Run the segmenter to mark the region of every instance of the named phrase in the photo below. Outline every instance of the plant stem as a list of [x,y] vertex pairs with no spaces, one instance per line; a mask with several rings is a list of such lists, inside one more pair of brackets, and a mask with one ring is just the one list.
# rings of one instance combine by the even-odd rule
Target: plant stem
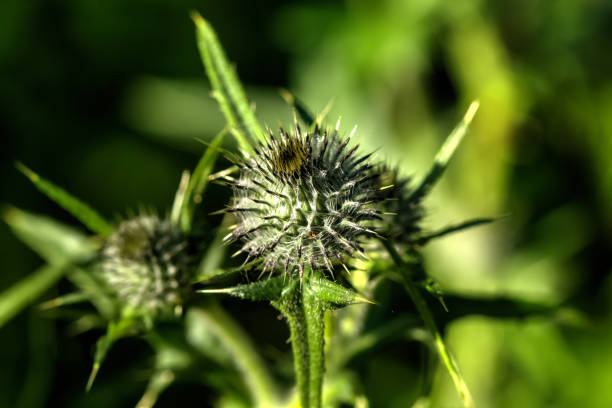
[[451,377],[456,389],[459,393],[465,407],[473,407],[472,398],[468,388],[459,373],[458,367],[454,359],[448,350],[440,334],[432,314],[411,275],[410,271],[410,267],[402,258],[390,241],[381,239],[381,241],[400,271],[402,282],[406,290],[417,309],[427,328],[430,332],[434,340],[434,344],[438,353]]
[[271,303],[280,310],[287,319],[289,324],[296,376],[297,389],[301,408],[321,408],[322,390],[324,371],[324,322],[323,317],[325,309],[325,302],[318,298],[316,291],[311,285],[310,277],[305,275],[304,280],[299,284],[294,285],[280,300]]
[[320,408],[324,373],[324,306],[307,283],[306,283],[302,293],[302,302],[306,324],[307,335],[309,351],[309,396],[310,408]]
[[271,377],[266,368],[265,364],[259,356],[253,345],[246,334],[221,307],[214,303],[198,309],[202,317],[206,318],[209,328],[214,331],[214,334],[229,351],[233,358],[235,365],[240,372],[255,403],[258,408],[271,408],[279,406],[278,401],[276,387],[273,382]]
[[294,359],[294,365],[297,387],[301,408],[308,408],[310,399],[309,394],[310,374],[309,359],[309,348],[307,332],[307,324],[303,308],[301,306],[301,301],[298,295],[291,299],[278,301],[272,303],[276,308],[280,310],[287,319],[290,331],[290,336]]

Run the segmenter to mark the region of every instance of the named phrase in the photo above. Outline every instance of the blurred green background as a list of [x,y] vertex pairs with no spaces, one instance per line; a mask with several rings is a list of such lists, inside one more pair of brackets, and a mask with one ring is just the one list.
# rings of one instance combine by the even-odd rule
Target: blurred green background
[[[330,122],[341,116],[345,133],[358,123],[357,141],[407,174],[423,175],[442,141],[473,99],[480,99],[481,109],[448,172],[427,203],[426,227],[435,228],[470,217],[508,215],[503,221],[436,241],[425,250],[428,268],[447,293],[478,297],[502,296],[559,308],[546,316],[494,319],[473,314],[452,323],[445,332],[478,407],[612,407],[612,261],[612,52],[612,2],[601,0],[490,0],[274,1],[262,2],[174,0],[3,0],[0,6],[0,187],[0,205],[10,204],[77,224],[37,191],[12,166],[17,159],[92,204],[110,218],[149,204],[162,212],[168,209],[182,170],[194,166],[204,147],[196,138],[208,140],[225,125],[204,76],[188,11],[196,8],[212,23],[257,107],[258,116],[272,127],[291,121],[291,113],[278,94],[279,87],[289,88],[318,113],[331,101]],[[0,407],[83,406],[133,406],[145,385],[146,353],[137,341],[120,343],[89,397],[83,391],[97,333],[71,337],[66,323],[42,318],[34,306],[0,330]],[[361,366],[372,407],[407,407],[412,396],[409,383],[417,377],[399,360],[378,353]],[[43,262],[12,236],[6,225],[0,224],[1,290],[25,276]],[[177,397],[187,406],[208,406],[211,400],[207,388],[183,382],[169,389],[159,406],[173,406]],[[460,404],[446,372],[439,367],[432,391],[432,407],[456,407]],[[228,193],[219,187],[210,193],[204,207],[211,212],[224,206]],[[136,362],[126,371],[126,354]]]

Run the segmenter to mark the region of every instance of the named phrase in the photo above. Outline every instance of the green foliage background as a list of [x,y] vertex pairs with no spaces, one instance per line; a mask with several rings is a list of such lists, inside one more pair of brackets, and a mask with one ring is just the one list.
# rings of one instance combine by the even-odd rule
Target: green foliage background
[[[286,87],[320,113],[332,98],[331,121],[341,114],[345,132],[358,123],[357,141],[409,174],[423,174],[441,142],[472,99],[480,99],[481,109],[448,172],[429,200],[426,225],[432,228],[471,217],[510,214],[501,222],[433,242],[426,250],[427,267],[446,293],[496,298],[507,297],[553,307],[553,311],[524,318],[481,317],[478,310],[450,310],[466,316],[446,327],[446,336],[479,407],[607,407],[612,401],[611,255],[612,251],[612,56],[608,50],[612,27],[612,6],[607,1],[444,1],[438,0],[217,2],[186,0],[32,1],[4,0],[0,6],[0,158],[0,201],[77,224],[32,187],[12,166],[17,159],[89,202],[111,219],[145,203],[165,212],[183,170],[194,166],[203,149],[196,137],[210,141],[225,124],[204,76],[187,10],[197,9],[213,24],[257,108],[258,117],[273,127],[292,118],[277,90]],[[143,391],[150,362],[141,342],[131,339],[118,344],[89,396],[83,393],[97,333],[72,337],[69,324],[42,316],[34,306],[0,330],[0,406],[30,407],[51,406],[133,406]],[[413,399],[422,353],[414,342],[398,341],[358,362],[373,407],[404,407]],[[269,355],[288,351],[286,330],[268,306],[246,304],[222,300]],[[0,290],[9,286],[43,263],[13,236],[5,224],[0,224]],[[195,382],[174,384],[161,398],[158,406],[210,406],[211,391]],[[433,407],[460,406],[450,380],[440,366],[433,385]],[[216,211],[227,202],[228,192],[217,185],[208,192],[205,211]],[[393,310],[411,307],[395,297],[376,300]]]

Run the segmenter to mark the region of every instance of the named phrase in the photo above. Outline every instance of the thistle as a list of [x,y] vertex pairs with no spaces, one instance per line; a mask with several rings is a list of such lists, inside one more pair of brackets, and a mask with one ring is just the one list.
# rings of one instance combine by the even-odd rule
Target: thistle
[[239,252],[247,252],[248,259],[259,258],[263,260],[262,272],[281,270],[285,273],[302,277],[306,268],[315,271],[327,270],[332,276],[334,264],[344,264],[343,257],[362,253],[361,237],[378,234],[371,227],[371,220],[379,219],[380,212],[372,207],[376,199],[376,175],[371,172],[372,166],[368,162],[369,155],[361,156],[357,154],[358,145],[348,148],[353,132],[343,141],[338,137],[338,126],[332,131],[315,128],[313,132],[303,132],[296,123],[293,132],[287,132],[281,128],[277,137],[271,132],[266,143],[260,143],[253,156],[239,162],[241,176],[233,183],[234,195],[232,204],[225,212],[237,214],[238,223],[226,239],[234,241],[242,239],[245,243]]
[[188,241],[177,226],[167,220],[163,220],[154,215],[141,215],[122,222],[118,227],[107,239],[102,251],[102,258],[100,264],[100,274],[103,280],[124,304],[148,314],[166,313],[170,311],[180,314],[184,300],[189,291],[190,273],[190,257],[188,253]]

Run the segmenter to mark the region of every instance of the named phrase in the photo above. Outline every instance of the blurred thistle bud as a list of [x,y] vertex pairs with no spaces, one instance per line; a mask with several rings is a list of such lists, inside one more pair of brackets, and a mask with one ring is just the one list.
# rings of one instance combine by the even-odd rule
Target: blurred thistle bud
[[154,215],[142,215],[121,222],[118,227],[108,238],[103,248],[100,268],[102,279],[124,304],[146,314],[166,314],[170,312],[180,314],[184,300],[189,292],[191,273],[191,257],[188,252],[188,241],[179,228],[168,220],[163,220]]
[[262,259],[262,273],[278,271],[303,276],[305,268],[315,271],[328,271],[333,274],[334,264],[343,264],[343,257],[363,253],[360,239],[364,236],[377,234],[370,226],[372,219],[379,219],[379,211],[374,208],[377,175],[372,173],[372,165],[368,163],[369,155],[361,156],[357,154],[358,146],[347,148],[354,131],[343,141],[338,137],[338,128],[328,131],[317,128],[312,132],[303,132],[296,123],[293,132],[287,132],[281,128],[278,137],[271,132],[268,142],[260,145],[253,156],[243,160],[238,164],[241,169],[240,177],[233,183],[234,195],[231,207],[225,212],[237,214],[238,222],[233,231],[226,236],[226,240],[242,240],[244,244],[239,252],[246,252],[249,259]]
[[383,165],[376,171],[378,175],[376,192],[381,212],[393,215],[392,219],[385,219],[386,222],[381,222],[376,225],[381,234],[399,244],[410,243],[413,238],[421,232],[421,228],[419,224],[424,216],[424,210],[421,204],[421,197],[414,197],[414,191],[410,186],[411,179],[407,177],[402,177],[399,175],[398,168],[391,168],[385,165]]

